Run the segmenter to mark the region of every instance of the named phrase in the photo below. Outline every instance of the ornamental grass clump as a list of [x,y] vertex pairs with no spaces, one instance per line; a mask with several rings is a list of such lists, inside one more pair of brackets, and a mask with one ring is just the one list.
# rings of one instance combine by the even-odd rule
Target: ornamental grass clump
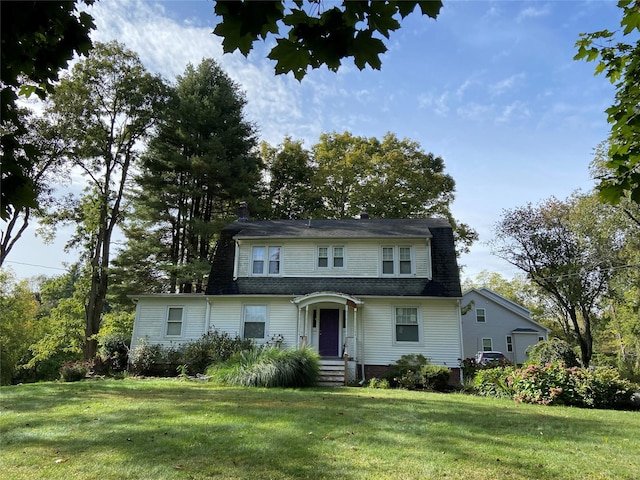
[[214,383],[230,386],[265,387],[307,387],[315,385],[319,374],[319,355],[310,348],[283,350],[276,347],[249,349],[235,354],[226,362],[211,367],[207,370],[207,374]]

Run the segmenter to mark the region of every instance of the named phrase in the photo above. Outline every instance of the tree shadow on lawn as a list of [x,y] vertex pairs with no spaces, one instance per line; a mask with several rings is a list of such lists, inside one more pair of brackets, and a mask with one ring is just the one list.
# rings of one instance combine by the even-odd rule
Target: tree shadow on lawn
[[[638,418],[614,415],[599,415],[597,411],[587,411],[577,419],[562,408],[524,405],[465,396],[361,389],[309,389],[305,390],[216,388],[203,384],[183,383],[139,385],[107,381],[76,384],[55,384],[12,392],[3,399],[2,413],[12,414],[0,422],[4,449],[19,449],[50,453],[52,457],[67,456],[86,463],[102,452],[112,452],[107,462],[133,464],[139,472],[165,472],[159,478],[169,478],[187,471],[201,475],[243,478],[363,478],[372,471],[365,468],[375,462],[379,478],[398,478],[398,458],[419,457],[425,466],[431,464],[454,471],[467,468],[488,468],[498,478],[568,478],[561,460],[551,465],[544,459],[548,449],[560,450],[560,458],[575,460],[582,455],[593,454],[596,448],[616,449],[627,440],[621,432],[628,431],[631,419],[640,427]],[[88,464],[86,472],[95,472],[101,467]],[[443,467],[443,457],[451,467]],[[601,445],[606,435],[609,444]]]

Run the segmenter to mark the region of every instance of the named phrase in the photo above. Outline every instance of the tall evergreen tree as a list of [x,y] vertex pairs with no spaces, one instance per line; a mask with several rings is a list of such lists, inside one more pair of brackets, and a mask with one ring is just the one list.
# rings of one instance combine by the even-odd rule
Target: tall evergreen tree
[[260,181],[261,163],[256,151],[255,127],[244,119],[245,98],[237,84],[231,80],[213,59],[205,59],[196,67],[188,65],[183,76],[178,77],[170,109],[156,137],[152,139],[142,163],[141,173],[137,178],[134,221],[127,227],[127,247],[118,260],[125,283],[130,283],[133,277],[138,278],[137,269],[141,262],[147,265],[144,277],[157,279],[147,291],[201,292],[209,270],[217,233],[235,212],[238,201],[249,199]]

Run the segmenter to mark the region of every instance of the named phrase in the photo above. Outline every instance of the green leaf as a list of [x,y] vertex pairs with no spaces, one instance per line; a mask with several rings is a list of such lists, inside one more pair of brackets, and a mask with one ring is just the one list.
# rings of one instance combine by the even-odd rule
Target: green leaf
[[418,2],[423,14],[428,16],[431,18],[436,19],[439,14],[441,9],[443,5],[442,1],[438,0],[431,0],[427,1],[422,1]]
[[19,95],[24,96],[28,99],[32,94],[37,92],[38,88],[37,86],[28,84],[23,84],[25,85],[21,85],[19,91]]
[[605,202],[613,205],[617,205],[621,200],[624,195],[624,189],[620,186],[605,182],[602,182],[597,188],[599,197]]
[[374,69],[379,70],[381,65],[381,61],[379,55],[387,51],[387,49],[384,44],[380,39],[373,38],[370,32],[359,32],[354,40],[353,50],[354,62],[359,69],[363,70],[367,63]]
[[287,39],[277,39],[277,45],[271,51],[268,56],[269,59],[277,61],[275,68],[276,74],[285,74],[289,72],[293,73],[295,78],[300,81],[305,76],[307,67],[310,63],[310,53],[302,49],[295,43]]

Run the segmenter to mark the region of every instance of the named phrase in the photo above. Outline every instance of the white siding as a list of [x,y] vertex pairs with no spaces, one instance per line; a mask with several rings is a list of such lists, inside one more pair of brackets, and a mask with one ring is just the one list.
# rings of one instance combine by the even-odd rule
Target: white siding
[[[350,342],[353,336],[353,309],[349,308],[349,319],[346,333],[343,329],[342,343],[346,341],[351,354],[356,354],[360,363],[363,358],[367,365],[390,365],[406,354],[422,354],[434,364],[447,366],[453,368],[459,365],[458,360],[461,356],[460,346],[459,307],[456,299],[378,298],[365,298],[364,304],[358,307],[357,318],[357,349]],[[268,323],[265,334],[267,340],[276,334],[284,337],[284,348],[296,347],[303,332],[298,330],[298,307],[291,303],[292,298],[260,296],[243,297],[186,297],[177,295],[173,297],[164,296],[140,298],[138,302],[132,345],[133,349],[142,337],[152,344],[175,345],[199,339],[205,332],[207,324],[211,330],[223,331],[233,336],[242,334],[243,305],[267,305]],[[419,345],[394,342],[394,310],[396,306],[417,307],[422,320]],[[183,306],[185,310],[182,338],[166,337],[165,332],[167,310],[168,306]],[[312,308],[338,308],[344,316],[344,306],[337,303],[315,304]],[[310,316],[306,319],[308,340],[312,343],[313,336]],[[210,320],[206,322],[207,298],[210,303]],[[304,327],[305,318],[303,309],[301,323]]]
[[[364,351],[365,363],[371,365],[387,365],[393,363],[405,354],[421,354],[430,359],[433,364],[457,367],[461,356],[461,344],[458,317],[458,306],[456,300],[438,300],[405,298],[407,299],[367,299],[363,308],[359,309],[360,329],[364,328],[364,338],[360,338],[364,345]],[[401,306],[418,307],[422,320],[421,341],[419,345],[411,344],[394,343],[394,306]]]
[[[150,343],[168,346],[180,344],[195,340],[201,337],[205,332],[206,301],[204,297],[188,297],[177,295],[173,297],[160,296],[156,298],[140,298],[138,301],[132,341],[132,349],[136,346],[142,337]],[[165,335],[166,329],[167,310],[169,306],[184,308],[182,331],[182,335],[178,337]]]
[[[251,258],[252,246],[282,246],[282,267],[281,274],[290,277],[315,276],[348,277],[379,277],[381,257],[379,242],[367,240],[353,241],[342,241],[338,239],[329,241],[314,240],[296,241],[283,241],[273,240],[268,242],[252,241],[241,241],[238,259],[238,274],[241,278],[251,275]],[[423,240],[410,242],[392,242],[388,245],[412,246],[414,253],[416,277],[431,278],[431,267],[430,246]],[[344,246],[344,260],[347,268],[335,268],[317,269],[317,250],[317,246]]]

